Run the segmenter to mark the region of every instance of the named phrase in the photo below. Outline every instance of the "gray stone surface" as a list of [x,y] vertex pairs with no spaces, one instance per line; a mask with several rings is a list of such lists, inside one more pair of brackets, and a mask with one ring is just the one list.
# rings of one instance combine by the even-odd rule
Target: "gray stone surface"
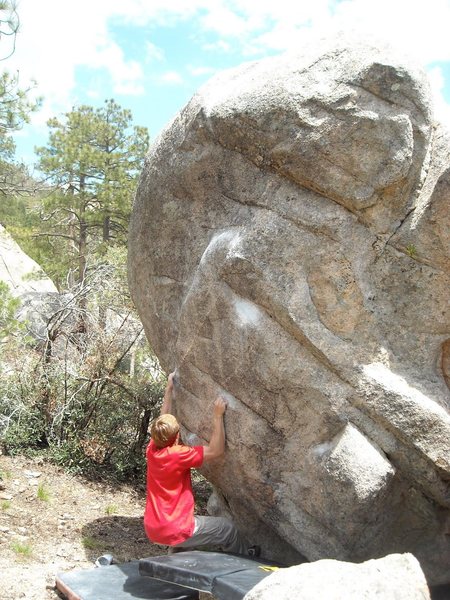
[[18,319],[27,323],[27,329],[32,338],[38,343],[44,342],[47,338],[47,324],[49,317],[61,308],[63,301],[53,281],[47,276],[43,270],[31,257],[26,254],[2,225],[0,225],[0,280],[8,285],[12,295],[21,301],[17,316]]
[[42,293],[57,293],[57,289],[53,282],[49,279],[40,266],[24,252],[2,225],[0,225],[0,280],[6,283],[14,296],[20,297],[25,294]]
[[417,560],[410,554],[397,555],[393,554],[377,560],[371,560],[361,564],[355,564],[331,560],[323,560],[278,571],[266,578],[245,595],[244,600],[317,600],[321,598],[328,600],[429,600],[430,596],[425,577]]
[[432,583],[450,581],[450,424],[449,401],[450,361],[450,145],[448,136],[433,120],[425,76],[387,50],[341,43],[300,54],[271,58],[219,74],[200,90],[153,144],[143,171],[133,210],[129,251],[129,285],[149,339],[165,370],[178,369],[177,410],[188,440],[209,439],[211,403],[219,392],[228,398],[226,421],[228,452],[224,462],[204,469],[238,522],[265,555],[289,562],[327,558],[360,561],[392,553],[413,552]]

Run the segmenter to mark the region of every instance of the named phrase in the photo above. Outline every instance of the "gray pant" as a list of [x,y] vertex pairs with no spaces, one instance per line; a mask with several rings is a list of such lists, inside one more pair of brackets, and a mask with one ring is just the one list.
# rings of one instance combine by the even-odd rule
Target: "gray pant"
[[245,541],[240,534],[231,520],[221,517],[195,516],[195,527],[193,535],[185,541],[170,548],[169,553],[178,551],[178,549],[190,549],[203,546],[216,546],[220,547],[226,552],[244,555],[247,555],[247,546]]

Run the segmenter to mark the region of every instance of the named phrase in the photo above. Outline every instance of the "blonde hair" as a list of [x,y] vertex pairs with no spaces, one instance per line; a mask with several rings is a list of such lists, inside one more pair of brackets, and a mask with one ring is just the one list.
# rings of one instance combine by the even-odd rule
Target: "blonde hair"
[[159,448],[163,448],[172,444],[179,432],[180,427],[176,418],[170,414],[163,414],[153,421],[151,428],[151,437],[155,444]]

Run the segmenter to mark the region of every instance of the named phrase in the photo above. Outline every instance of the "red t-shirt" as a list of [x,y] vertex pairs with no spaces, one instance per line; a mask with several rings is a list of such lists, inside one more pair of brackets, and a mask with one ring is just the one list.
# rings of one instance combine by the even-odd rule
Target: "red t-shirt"
[[161,544],[174,545],[182,542],[192,536],[194,528],[194,498],[192,489],[190,469],[194,467],[199,467],[203,462],[204,450],[203,446],[190,447],[183,445],[174,445],[159,449],[151,439],[146,451],[147,463],[147,495],[144,519],[144,527],[147,535],[151,541]]

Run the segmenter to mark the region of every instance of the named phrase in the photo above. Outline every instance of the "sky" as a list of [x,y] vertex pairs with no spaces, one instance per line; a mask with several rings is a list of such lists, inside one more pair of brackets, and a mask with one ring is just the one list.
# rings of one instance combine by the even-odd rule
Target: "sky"
[[[2,69],[18,73],[21,88],[27,88],[32,80],[36,82],[32,93],[43,98],[42,108],[23,129],[15,134],[17,158],[32,166],[35,161],[34,148],[48,142],[48,118],[58,117],[80,105],[101,106],[106,99],[113,98],[119,105],[132,111],[134,124],[148,127],[151,141],[189,100],[199,87],[218,71],[267,56],[307,46],[319,37],[356,32],[358,36],[391,44],[427,71],[435,99],[435,115],[450,128],[450,0],[266,0],[17,0],[20,26],[13,55],[0,63]],[[8,55],[7,39],[0,37],[2,56]]]

